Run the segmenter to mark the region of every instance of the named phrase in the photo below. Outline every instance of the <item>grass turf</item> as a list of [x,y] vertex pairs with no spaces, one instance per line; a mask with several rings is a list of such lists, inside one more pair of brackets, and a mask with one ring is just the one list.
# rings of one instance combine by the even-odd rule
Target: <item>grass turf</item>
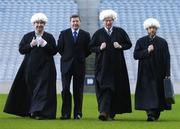
[[[83,119],[79,120],[61,120],[59,119],[60,115],[60,111],[61,99],[59,94],[58,97],[58,102],[57,119],[55,120],[36,120],[28,118],[16,117],[18,116],[11,115],[4,113],[3,112],[4,103],[5,103],[7,95],[1,94],[0,97],[0,128],[3,129],[179,129],[180,127],[180,95],[176,95],[176,104],[172,106],[174,107],[172,111],[163,111],[160,117],[160,120],[155,122],[147,122],[146,120],[146,116],[145,112],[133,110],[133,112],[129,114],[125,114],[119,115],[116,116],[115,121],[110,121],[104,122],[97,119],[98,116],[96,99],[94,94],[85,94],[84,96],[83,113]],[[132,96],[132,100],[134,99]]]

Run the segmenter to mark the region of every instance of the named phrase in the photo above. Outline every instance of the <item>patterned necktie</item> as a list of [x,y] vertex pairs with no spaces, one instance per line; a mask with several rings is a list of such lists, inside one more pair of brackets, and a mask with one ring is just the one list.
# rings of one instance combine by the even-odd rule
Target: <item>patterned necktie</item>
[[75,30],[73,33],[74,42],[76,43],[77,37],[77,32]]
[[111,35],[111,31],[112,30],[108,29],[108,35]]

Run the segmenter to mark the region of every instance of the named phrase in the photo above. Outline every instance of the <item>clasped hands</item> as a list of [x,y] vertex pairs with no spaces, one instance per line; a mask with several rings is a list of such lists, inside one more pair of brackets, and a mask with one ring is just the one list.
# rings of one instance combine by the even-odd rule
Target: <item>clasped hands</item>
[[35,46],[40,47],[38,46],[43,47],[48,43],[41,37],[37,37],[36,40],[34,36],[30,44],[32,48],[33,47]]

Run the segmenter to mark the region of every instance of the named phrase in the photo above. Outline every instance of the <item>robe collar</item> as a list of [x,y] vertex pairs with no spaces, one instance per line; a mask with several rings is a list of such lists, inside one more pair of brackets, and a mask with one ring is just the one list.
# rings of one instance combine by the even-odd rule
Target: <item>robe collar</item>
[[155,35],[152,37],[150,37],[150,35],[147,36],[151,39],[155,39],[156,35]]
[[113,26],[109,29],[107,29],[105,26],[104,28],[107,33],[107,35],[109,30],[110,30],[110,36],[112,34],[113,30]]

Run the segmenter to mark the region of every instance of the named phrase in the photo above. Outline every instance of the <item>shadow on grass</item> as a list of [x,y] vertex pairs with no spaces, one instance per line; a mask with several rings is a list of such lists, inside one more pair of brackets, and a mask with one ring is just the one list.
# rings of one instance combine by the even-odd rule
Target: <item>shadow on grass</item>
[[[137,122],[144,122],[142,123],[146,122],[147,123],[146,119],[134,118],[116,118],[113,120],[106,121],[102,121],[97,118],[93,117],[86,117],[79,120],[75,120],[71,118],[72,119],[66,120],[59,120],[61,119],[57,117],[56,119],[50,119],[38,120],[31,118],[27,117],[23,117],[9,116],[5,116],[7,117],[2,117],[1,116],[0,121],[5,120],[9,120],[7,121],[11,120],[24,121],[30,120],[28,121],[54,121],[69,122],[84,122],[82,121],[86,122],[88,121],[95,122],[99,122],[97,121],[102,122],[126,122],[124,123],[128,122],[132,122],[130,123]],[[157,121],[154,121],[153,124],[154,122],[158,123],[171,122],[180,122],[180,120],[178,119],[161,119]],[[153,123],[151,122],[149,122],[149,123]]]

